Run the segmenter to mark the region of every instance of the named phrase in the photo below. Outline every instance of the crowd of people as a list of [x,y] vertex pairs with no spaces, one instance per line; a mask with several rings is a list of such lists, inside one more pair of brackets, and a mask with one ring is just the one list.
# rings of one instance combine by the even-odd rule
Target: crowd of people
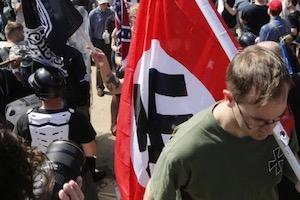
[[[275,199],[299,199],[300,183],[284,158],[274,138],[270,137],[277,123],[293,113],[295,125],[291,135],[289,145],[296,156],[299,150],[298,138],[300,138],[299,80],[300,60],[300,9],[298,0],[255,0],[251,3],[247,0],[219,0],[215,6],[224,5],[221,14],[228,29],[239,41],[241,50],[230,63],[226,75],[226,87],[223,91],[224,99],[207,109],[197,114],[174,130],[174,136],[165,147],[158,160],[153,174],[147,186],[144,199]],[[51,143],[57,140],[71,140],[81,147],[85,160],[81,176],[66,183],[57,194],[58,199],[98,199],[94,183],[105,177],[105,171],[96,168],[96,133],[90,121],[89,111],[90,103],[90,83],[91,66],[96,65],[96,87],[99,98],[109,93],[112,95],[111,108],[111,133],[116,136],[116,126],[120,96],[125,67],[123,63],[119,45],[118,30],[115,26],[114,3],[109,0],[70,0],[82,16],[83,22],[76,32],[70,37],[64,51],[56,51],[59,56],[63,58],[63,68],[48,66],[33,59],[28,52],[30,48],[24,31],[26,24],[22,10],[22,0],[1,1],[0,7],[1,21],[0,31],[9,45],[0,50],[1,63],[0,76],[0,123],[1,127],[0,140],[0,176],[1,196],[5,199],[17,199],[36,198],[35,185],[36,174],[47,159],[44,154]],[[138,3],[126,3],[131,31],[134,35]],[[42,185],[47,189],[51,187],[51,176],[50,181]],[[21,165],[8,170],[16,161]],[[14,174],[8,176],[7,170]],[[276,166],[271,165],[273,158]],[[12,177],[19,181],[11,181]]]

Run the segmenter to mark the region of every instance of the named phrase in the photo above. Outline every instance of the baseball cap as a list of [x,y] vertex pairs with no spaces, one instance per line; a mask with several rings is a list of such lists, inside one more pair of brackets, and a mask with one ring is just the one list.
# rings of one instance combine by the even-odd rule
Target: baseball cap
[[268,6],[271,11],[280,12],[282,11],[282,2],[279,0],[271,0],[268,4]]
[[110,3],[110,0],[97,0],[98,4]]

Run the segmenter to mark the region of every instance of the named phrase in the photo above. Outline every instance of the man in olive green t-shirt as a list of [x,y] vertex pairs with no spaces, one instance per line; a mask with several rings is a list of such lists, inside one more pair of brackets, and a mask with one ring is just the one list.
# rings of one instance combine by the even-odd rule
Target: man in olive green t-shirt
[[[295,183],[299,192],[300,186],[272,134],[275,126],[288,113],[287,104],[288,93],[291,87],[291,80],[282,60],[278,54],[263,47],[253,45],[238,53],[228,67],[226,80],[227,88],[223,90],[224,99],[208,109],[196,115],[176,128],[174,136],[165,147],[157,162],[152,176],[145,193],[144,199],[167,200],[179,199],[220,200],[278,200],[277,186],[283,175],[287,177]],[[295,134],[292,134],[289,144],[293,152],[298,152],[298,143]]]

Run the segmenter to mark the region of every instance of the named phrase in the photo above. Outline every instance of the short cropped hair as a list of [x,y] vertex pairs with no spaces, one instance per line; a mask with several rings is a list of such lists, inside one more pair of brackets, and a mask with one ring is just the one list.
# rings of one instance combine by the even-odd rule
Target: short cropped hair
[[[9,21],[5,27],[5,35],[7,39],[11,41],[16,43],[22,41],[24,39],[23,30],[23,26],[22,24],[17,22]],[[22,33],[22,35],[20,38],[20,33]]]
[[283,10],[271,10],[269,11],[272,16],[279,16],[282,11]]
[[257,45],[253,45],[246,48],[235,56],[231,63],[229,65],[227,70],[226,77],[227,88],[232,94],[234,98],[237,102],[244,102],[251,103],[246,99],[247,95],[254,90],[256,98],[254,104],[264,105],[272,99],[278,98],[283,92],[284,88],[284,84],[291,84],[291,79],[286,68],[284,63],[279,54],[275,52],[259,46]]

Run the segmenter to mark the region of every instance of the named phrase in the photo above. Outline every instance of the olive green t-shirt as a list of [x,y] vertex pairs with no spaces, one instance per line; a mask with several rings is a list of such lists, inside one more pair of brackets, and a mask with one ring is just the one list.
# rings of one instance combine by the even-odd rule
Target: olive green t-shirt
[[[213,107],[212,107],[194,116],[189,120],[178,127],[175,131],[175,135],[165,147],[158,160],[153,173],[150,183],[150,192],[155,200],[171,200],[180,199],[187,200],[191,199],[204,200],[278,200],[277,185],[281,180],[283,173],[292,176],[293,174],[273,136],[269,136],[266,140],[258,141],[249,137],[239,138],[233,136],[220,127],[215,120],[212,114]],[[298,145],[296,137],[292,137],[290,141],[290,145],[293,151],[298,151]]]

